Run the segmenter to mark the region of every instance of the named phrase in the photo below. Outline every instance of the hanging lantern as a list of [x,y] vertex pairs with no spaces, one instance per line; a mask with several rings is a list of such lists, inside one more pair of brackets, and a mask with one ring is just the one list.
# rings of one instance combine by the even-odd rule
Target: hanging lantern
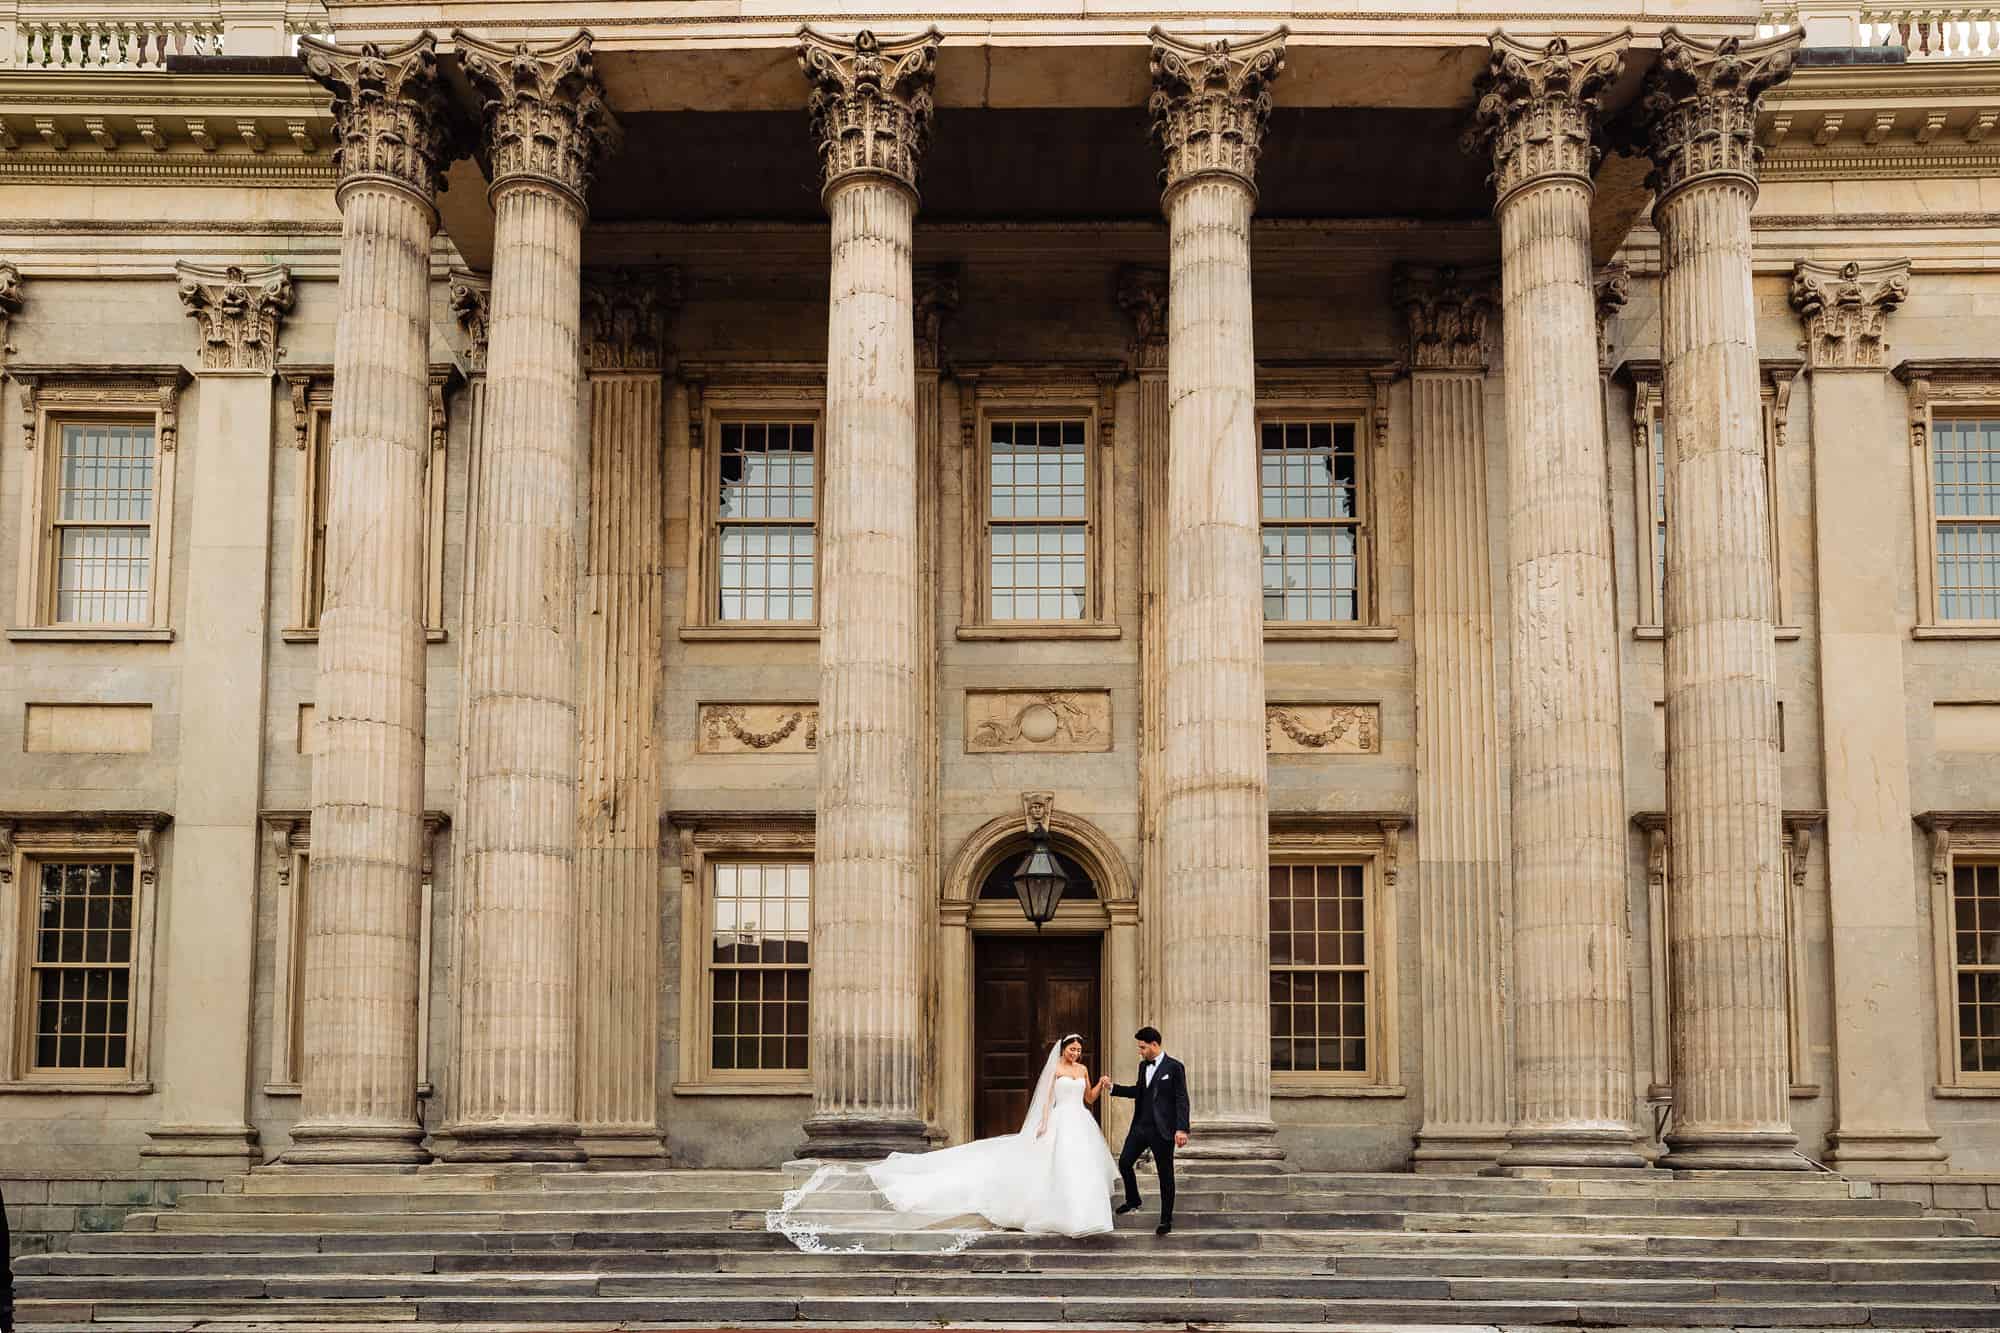
[[1053,918],[1069,882],[1053,851],[1045,827],[1034,829],[1032,846],[1018,865],[1013,878],[1016,894],[1027,918],[1038,930]]

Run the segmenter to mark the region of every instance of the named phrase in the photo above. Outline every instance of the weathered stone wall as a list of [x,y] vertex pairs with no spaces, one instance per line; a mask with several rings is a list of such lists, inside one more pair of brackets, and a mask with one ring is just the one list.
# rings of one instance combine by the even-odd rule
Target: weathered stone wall
[[169,1178],[125,1176],[94,1172],[21,1171],[0,1177],[12,1251],[15,1256],[65,1250],[74,1234],[119,1231],[130,1214],[168,1208],[180,1195],[221,1192],[224,1177]]

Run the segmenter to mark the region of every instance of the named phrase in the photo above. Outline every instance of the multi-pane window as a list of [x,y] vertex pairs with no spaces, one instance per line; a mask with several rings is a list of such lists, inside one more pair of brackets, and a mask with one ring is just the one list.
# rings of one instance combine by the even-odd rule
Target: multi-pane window
[[724,622],[812,624],[816,617],[816,425],[812,420],[722,421],[719,432],[716,554],[716,615]]
[[127,422],[65,422],[60,425],[52,524],[54,563],[52,583],[53,623],[78,625],[135,625],[150,622],[155,473],[155,433],[151,424]]
[[1322,419],[1267,419],[1261,423],[1261,482],[1264,613],[1267,623],[1356,623],[1362,619],[1362,485],[1356,423]]
[[134,864],[129,860],[47,860],[36,863],[28,1005],[32,1017],[28,1040],[28,1067],[39,1073],[66,1072],[89,1076],[123,1073],[130,1064],[135,930]]
[[995,420],[990,423],[988,462],[988,615],[992,621],[1081,621],[1089,618],[1087,421],[1076,419]]
[[1277,1073],[1365,1074],[1371,1069],[1370,1028],[1371,979],[1366,867],[1358,863],[1338,864],[1273,864],[1269,870],[1271,1071]]
[[1960,862],[1953,864],[1951,903],[1952,969],[1956,1018],[1957,1066],[1962,1074],[2000,1075],[2000,862]]
[[710,1069],[738,1073],[802,1073],[808,1069],[811,862],[807,861],[731,861],[713,863],[710,971]]
[[1939,621],[2000,621],[2000,417],[1939,418],[1932,422],[1931,446],[1937,612]]

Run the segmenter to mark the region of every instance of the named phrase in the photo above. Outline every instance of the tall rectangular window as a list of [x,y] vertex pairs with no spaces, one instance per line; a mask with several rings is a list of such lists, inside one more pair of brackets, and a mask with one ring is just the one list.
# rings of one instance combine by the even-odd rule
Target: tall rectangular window
[[1371,952],[1366,867],[1358,863],[1337,864],[1273,864],[1269,870],[1271,1071],[1275,1073],[1366,1074],[1371,1068]]
[[1931,437],[1931,466],[1934,508],[1937,615],[1940,621],[2000,621],[2000,416],[1934,419]]
[[808,1066],[811,899],[811,861],[732,860],[713,862],[711,891],[710,1014],[710,1069],[719,1072],[776,1074],[805,1072]]
[[1084,419],[1010,420],[990,421],[988,464],[988,614],[992,621],[1083,621],[1090,617],[1087,426]]
[[812,624],[816,617],[816,424],[811,420],[722,421],[719,432],[716,525],[716,614],[721,622]]
[[28,1068],[38,1073],[63,1072],[94,1076],[125,1072],[130,1062],[135,928],[134,865],[130,860],[47,860],[36,863],[36,887],[28,984],[32,1023],[29,1035]]
[[154,429],[149,423],[64,422],[60,425],[52,539],[54,544],[53,623],[80,625],[139,625],[150,621],[155,466]]
[[1952,865],[1951,926],[1953,983],[1955,996],[1958,1071],[1963,1074],[2000,1075],[2000,862],[1959,862]]
[[1364,617],[1361,537],[1363,506],[1361,464],[1354,421],[1267,419],[1261,423],[1260,479],[1261,485],[1264,612],[1267,623],[1358,623]]

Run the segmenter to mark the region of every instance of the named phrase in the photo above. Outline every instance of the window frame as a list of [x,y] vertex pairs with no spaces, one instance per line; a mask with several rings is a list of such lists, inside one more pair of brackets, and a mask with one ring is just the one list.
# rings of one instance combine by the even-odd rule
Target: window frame
[[1937,581],[1938,531],[1934,479],[1934,427],[1939,419],[2000,418],[2000,359],[1956,358],[1902,362],[1892,373],[1906,385],[1910,443],[1913,453],[1911,474],[1917,597],[1913,639],[1963,639],[2000,638],[2000,620],[1944,619],[1940,617]]
[[[955,637],[965,641],[1117,639],[1123,633],[1117,617],[1115,504],[1118,427],[1115,393],[1124,371],[1113,363],[999,364],[953,366],[960,411],[960,516],[961,606]],[[991,426],[996,421],[1083,420],[1084,426],[1086,616],[1077,620],[994,619],[991,614]]]
[[[300,1039],[304,1020],[303,959],[306,898],[310,891],[311,814],[310,810],[265,810],[258,815],[265,834],[266,863],[272,883],[272,1001],[266,1045],[267,1074],[261,1088],[266,1096],[290,1097],[302,1095]],[[436,964],[434,937],[434,877],[438,837],[450,824],[444,811],[428,810],[424,813],[419,930],[419,952],[417,1098],[429,1097],[434,1091],[430,1073],[430,1026],[432,981]]]
[[[689,362],[681,365],[679,380],[684,392],[687,433],[687,539],[685,595],[678,635],[682,640],[816,641],[819,637],[824,588],[824,554],[821,538],[826,467],[825,365],[818,363],[760,362],[713,364]],[[727,621],[720,617],[720,526],[717,514],[722,424],[771,421],[810,422],[815,428],[814,553],[815,618],[811,621]]]
[[1389,525],[1393,510],[1387,493],[1393,476],[1389,454],[1391,385],[1403,373],[1398,366],[1369,363],[1271,362],[1258,365],[1254,419],[1256,435],[1252,482],[1259,498],[1260,588],[1263,521],[1261,507],[1261,431],[1266,420],[1319,419],[1356,424],[1357,483],[1360,490],[1357,589],[1359,618],[1353,622],[1262,621],[1265,641],[1389,641],[1399,636],[1387,612],[1382,570],[1390,554]]
[[[1662,470],[1664,466],[1664,410],[1662,366],[1657,360],[1627,360],[1617,372],[1630,386],[1633,463],[1634,572],[1638,597],[1631,632],[1633,639],[1664,640],[1664,576],[1653,573],[1663,568],[1664,519],[1654,519],[1654,512],[1665,513]],[[1794,640],[1803,632],[1794,619],[1781,501],[1782,451],[1788,439],[1790,397],[1803,363],[1793,358],[1765,358],[1759,364],[1760,417],[1768,502],[1768,538],[1773,570],[1772,608],[1775,639]]]
[[[1827,812],[1818,810],[1785,810],[1781,816],[1781,869],[1784,891],[1783,920],[1786,979],[1789,1097],[1795,1101],[1819,1097],[1824,1089],[1815,1076],[1806,1000],[1811,993],[1807,973],[1808,961],[1804,928],[1813,831],[1823,826]],[[1632,815],[1632,822],[1645,836],[1645,876],[1649,955],[1649,1014],[1651,1034],[1651,1080],[1644,1096],[1648,1102],[1667,1106],[1673,1099],[1672,1004],[1670,971],[1672,955],[1668,921],[1668,845],[1666,813],[1651,811]]]
[[[295,449],[291,609],[281,639],[294,643],[317,642],[323,598],[324,532],[320,520],[332,444],[331,423],[334,389],[332,366],[290,366],[281,372],[288,388],[292,427],[289,443]],[[461,374],[451,363],[429,366],[429,446],[425,475],[425,634],[429,643],[446,640],[443,587],[449,430],[449,393]]]
[[[175,509],[180,394],[190,377],[180,365],[13,367],[8,372],[20,386],[20,426],[29,456],[22,493],[20,552],[15,615],[7,637],[17,640],[86,641],[170,641]],[[56,620],[57,526],[55,515],[62,428],[84,422],[151,425],[154,443],[153,514],[150,526],[148,613],[143,620],[111,624]]]
[[1930,914],[1932,926],[1937,1070],[1935,1093],[1948,1096],[2000,1097],[2000,1071],[1967,1071],[1960,1068],[1958,1053],[1957,975],[1953,886],[1957,864],[1962,860],[1975,864],[2000,864],[2000,812],[1929,811],[1915,817],[1929,837]]
[[[1367,1034],[1369,1057],[1366,1071],[1270,1071],[1273,1097],[1403,1097],[1398,972],[1399,959],[1397,893],[1401,834],[1410,819],[1399,812],[1312,813],[1273,813],[1268,854],[1269,865],[1359,865],[1362,869],[1369,974]],[[1276,967],[1266,960],[1267,977]]]
[[[814,861],[814,812],[783,811],[675,812],[667,817],[678,845],[681,906],[680,969],[677,1075],[672,1091],[677,1095],[731,1095],[810,1096],[812,1089],[812,1043],[810,1015],[807,1042],[809,1068],[802,1070],[716,1070],[711,1064],[713,969],[707,947],[713,916],[715,866],[722,864]],[[812,936],[817,883],[809,889],[808,939]],[[810,944],[804,970],[810,980],[814,952]]]
[[[159,835],[172,821],[165,812],[110,811],[104,812],[0,814],[0,890],[18,891],[9,928],[0,934],[0,1030],[0,1092],[144,1094],[154,1090],[150,1078],[151,1017],[159,870]],[[32,945],[35,869],[45,861],[131,861],[134,900],[127,1062],[122,1069],[104,1071],[36,1069],[32,1058],[34,961]]]

